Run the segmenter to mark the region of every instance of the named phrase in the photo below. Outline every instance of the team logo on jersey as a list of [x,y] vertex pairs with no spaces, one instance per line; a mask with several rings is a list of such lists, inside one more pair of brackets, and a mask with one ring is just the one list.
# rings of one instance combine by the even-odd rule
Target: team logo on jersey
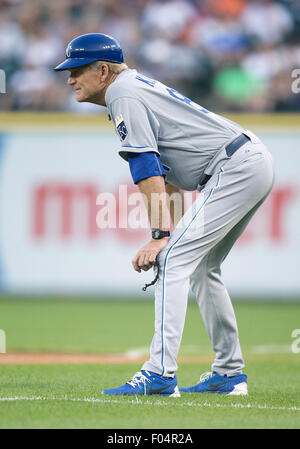
[[124,140],[128,134],[128,131],[125,124],[122,114],[120,114],[120,115],[116,117],[115,125],[118,133],[121,139]]

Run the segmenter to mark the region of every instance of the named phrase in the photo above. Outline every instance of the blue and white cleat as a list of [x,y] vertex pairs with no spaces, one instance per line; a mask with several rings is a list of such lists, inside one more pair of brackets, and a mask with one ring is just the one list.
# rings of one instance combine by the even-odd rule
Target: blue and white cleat
[[106,389],[102,391],[102,394],[113,395],[157,395],[173,397],[180,397],[179,390],[177,384],[177,377],[172,378],[168,377],[164,377],[150,371],[142,370],[134,375],[132,379],[125,384],[119,387],[111,389]]
[[248,395],[247,384],[247,374],[240,374],[230,377],[220,375],[215,372],[208,372],[201,375],[199,383],[193,386],[189,387],[184,387],[180,388],[180,392],[197,393],[215,393],[229,395]]

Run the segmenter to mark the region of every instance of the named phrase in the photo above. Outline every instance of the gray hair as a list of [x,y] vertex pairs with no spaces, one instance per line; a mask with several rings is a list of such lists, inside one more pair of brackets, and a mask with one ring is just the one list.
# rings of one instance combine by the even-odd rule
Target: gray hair
[[114,63],[106,61],[95,61],[88,65],[92,68],[92,69],[96,71],[100,68],[102,64],[106,64],[111,72],[115,74],[119,74],[120,73],[124,70],[128,68],[127,64],[123,63]]

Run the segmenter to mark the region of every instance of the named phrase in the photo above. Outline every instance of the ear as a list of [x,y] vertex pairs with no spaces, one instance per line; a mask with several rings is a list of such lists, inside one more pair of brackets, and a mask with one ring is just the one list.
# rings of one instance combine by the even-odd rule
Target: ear
[[107,64],[103,63],[100,68],[99,72],[100,74],[100,81],[103,82],[107,81],[107,80],[109,77],[109,72],[110,74],[109,68]]

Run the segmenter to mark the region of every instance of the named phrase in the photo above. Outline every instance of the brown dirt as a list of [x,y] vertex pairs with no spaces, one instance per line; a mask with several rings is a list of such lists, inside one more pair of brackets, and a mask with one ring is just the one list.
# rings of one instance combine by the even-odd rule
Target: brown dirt
[[[94,364],[130,363],[143,362],[147,360],[147,357],[138,357],[134,358],[119,354],[82,354],[50,353],[11,352],[13,353],[0,354],[0,365],[19,364],[29,365],[42,364],[83,364],[87,363]],[[187,356],[185,357],[178,357],[178,363],[191,362],[212,362],[212,357],[199,357]]]

